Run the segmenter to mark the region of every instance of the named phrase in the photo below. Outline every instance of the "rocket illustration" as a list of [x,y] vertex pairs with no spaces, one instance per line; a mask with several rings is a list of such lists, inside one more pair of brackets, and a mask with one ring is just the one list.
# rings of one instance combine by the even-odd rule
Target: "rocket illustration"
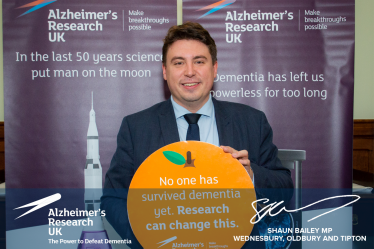
[[[99,153],[99,140],[95,117],[95,112],[93,108],[93,91],[92,93],[92,99],[89,124],[87,135],[87,151],[86,162],[84,170],[85,190],[84,198],[85,204],[85,208],[88,212],[100,210],[100,199],[102,195],[102,170]],[[103,221],[99,211],[96,216],[88,216],[87,219],[93,220],[93,225],[84,227],[80,238],[83,242],[86,239],[94,239],[98,240],[103,239],[108,239],[108,235],[104,227]],[[78,249],[86,249],[93,248],[92,245],[83,243],[78,245]],[[112,249],[111,245],[108,243],[94,247],[100,249]]]
[[[100,199],[102,195],[102,169],[100,161],[99,150],[99,140],[97,127],[96,123],[95,112],[93,108],[93,91],[92,93],[92,99],[89,124],[87,135],[87,151],[86,162],[84,171],[85,181],[85,207],[88,212],[92,210],[93,211],[100,209]],[[94,226],[88,226],[83,230],[88,231],[86,230],[95,231],[104,230],[100,214],[96,217],[92,217],[94,220]]]

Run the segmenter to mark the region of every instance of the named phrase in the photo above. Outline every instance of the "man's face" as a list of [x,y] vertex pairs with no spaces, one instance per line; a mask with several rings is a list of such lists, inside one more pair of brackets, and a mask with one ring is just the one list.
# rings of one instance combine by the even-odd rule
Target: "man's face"
[[197,111],[208,101],[210,92],[212,88],[214,79],[217,74],[217,62],[213,65],[211,56],[208,47],[204,44],[195,40],[178,40],[169,47],[166,57],[166,66],[162,65],[163,71],[163,76],[167,83],[173,97],[178,104],[193,112]]

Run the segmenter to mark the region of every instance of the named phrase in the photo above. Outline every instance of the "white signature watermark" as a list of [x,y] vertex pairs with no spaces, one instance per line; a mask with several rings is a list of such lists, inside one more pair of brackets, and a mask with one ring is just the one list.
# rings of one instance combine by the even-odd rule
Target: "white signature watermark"
[[[267,215],[274,216],[278,215],[279,213],[283,211],[291,213],[292,212],[296,212],[312,206],[318,203],[332,199],[343,198],[350,198],[357,197],[357,199],[353,200],[350,202],[338,207],[326,212],[316,216],[311,219],[307,220],[309,222],[319,217],[332,212],[349,205],[359,200],[361,197],[357,195],[338,195],[340,196],[335,196],[326,198],[313,203],[301,208],[293,210],[288,210],[284,207],[281,208],[277,213],[273,214],[272,213],[273,210],[283,203],[285,202],[283,201],[279,202],[274,202],[265,206],[259,211],[256,208],[255,204],[265,204],[269,202],[269,199],[265,198],[260,199],[252,202],[252,206],[256,213],[252,218],[250,221],[253,225],[260,221],[263,217]],[[262,201],[264,202],[260,203],[258,203]],[[258,217],[257,221],[256,217]]]

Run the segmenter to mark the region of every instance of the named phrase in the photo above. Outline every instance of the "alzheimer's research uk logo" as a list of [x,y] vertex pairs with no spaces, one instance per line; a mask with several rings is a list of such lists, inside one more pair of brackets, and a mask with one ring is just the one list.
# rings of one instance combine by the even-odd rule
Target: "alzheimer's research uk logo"
[[36,0],[36,1],[23,5],[17,8],[18,9],[22,8],[33,7],[19,16],[17,17],[20,17],[24,15],[28,14],[45,6],[57,1],[58,0]]
[[158,248],[163,246],[177,239],[177,236],[173,236],[175,237],[172,237],[163,241],[157,243],[157,244],[161,244]]
[[200,11],[210,9],[210,10],[203,15],[198,18],[199,19],[204,17],[221,9],[236,2],[236,0],[222,0],[215,3],[202,8],[195,11]]
[[38,200],[33,202],[19,207],[14,209],[14,210],[22,208],[36,206],[23,214],[17,217],[15,220],[19,218],[35,211],[43,207],[48,205],[61,199],[61,194],[57,193],[52,195]]

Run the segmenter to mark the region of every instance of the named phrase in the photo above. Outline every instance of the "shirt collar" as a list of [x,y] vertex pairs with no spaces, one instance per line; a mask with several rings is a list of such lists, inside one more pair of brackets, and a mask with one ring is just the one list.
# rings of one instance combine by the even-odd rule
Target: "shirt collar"
[[[212,98],[210,93],[209,95],[209,100],[204,104],[202,108],[197,111],[196,113],[204,115],[210,117],[212,117],[214,108]],[[173,96],[171,96],[171,100],[175,115],[176,119],[177,119],[185,115],[185,114],[192,113],[189,111],[185,108],[181,106],[174,101]]]

